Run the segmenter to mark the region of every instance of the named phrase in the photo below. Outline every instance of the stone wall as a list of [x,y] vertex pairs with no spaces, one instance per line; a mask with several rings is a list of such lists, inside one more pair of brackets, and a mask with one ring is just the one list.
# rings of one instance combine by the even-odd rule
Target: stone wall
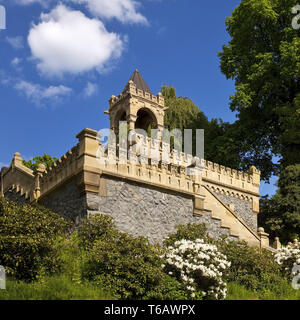
[[257,214],[252,210],[253,206],[252,207],[252,202],[248,200],[243,200],[236,197],[214,192],[215,195],[226,204],[230,204],[234,205],[234,210],[237,215],[244,220],[249,227],[254,231],[257,232]]
[[40,204],[44,205],[53,211],[60,214],[64,217],[72,220],[78,222],[80,218],[86,217],[87,213],[86,196],[80,196],[78,189],[77,177],[75,177],[70,181],[59,188],[45,198],[41,199]]
[[[211,236],[217,238],[223,235],[229,235],[229,230],[225,228],[220,227],[220,221],[211,218],[211,212],[205,212],[201,215],[197,216],[193,216],[193,198],[164,191],[141,184],[105,177],[106,191],[106,196],[101,196],[90,193],[87,194],[87,206],[89,214],[100,213],[109,215],[113,217],[119,230],[130,233],[134,236],[146,236],[152,243],[156,242],[161,243],[164,238],[170,233],[175,232],[175,225],[194,223],[205,223]],[[233,236],[232,239],[237,240]]]
[[14,190],[10,190],[5,193],[4,195],[7,199],[15,202],[20,204],[29,203],[29,200],[25,198],[25,195],[21,196],[19,191],[18,193],[14,188]]

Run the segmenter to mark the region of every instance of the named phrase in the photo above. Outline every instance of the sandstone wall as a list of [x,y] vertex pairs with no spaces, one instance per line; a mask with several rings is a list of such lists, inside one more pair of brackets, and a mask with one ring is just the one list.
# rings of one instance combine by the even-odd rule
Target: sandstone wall
[[[197,223],[205,223],[211,236],[217,238],[223,235],[229,235],[228,229],[220,227],[220,221],[211,218],[211,212],[205,212],[201,215],[197,216],[193,216],[193,199],[189,197],[148,187],[146,185],[105,177],[106,191],[106,196],[101,196],[90,193],[87,194],[87,206],[89,214],[101,213],[109,215],[113,217],[119,230],[130,233],[134,236],[147,236],[152,243],[157,242],[161,243],[164,238],[170,233],[175,232],[175,226],[180,224]],[[230,238],[236,240],[235,236]]]

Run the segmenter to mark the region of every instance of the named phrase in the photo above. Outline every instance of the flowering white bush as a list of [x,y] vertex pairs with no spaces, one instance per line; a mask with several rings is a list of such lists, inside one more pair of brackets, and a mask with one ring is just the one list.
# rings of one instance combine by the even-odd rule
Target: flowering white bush
[[[300,243],[296,242],[293,244],[289,245],[286,247],[279,249],[277,253],[274,256],[276,262],[282,267],[282,271],[288,276],[296,275],[295,271],[293,274],[292,271],[293,267],[300,265]],[[300,274],[300,271],[297,272]]]
[[208,299],[222,299],[226,297],[227,288],[225,282],[223,282],[222,277],[226,269],[230,267],[230,262],[228,262],[226,256],[220,253],[215,245],[207,244],[206,245],[202,239],[196,239],[195,241],[183,240],[175,242],[173,246],[168,247],[166,253],[162,256],[166,259],[166,264],[162,266],[165,272],[181,281],[189,294],[190,298],[195,299],[203,298]]

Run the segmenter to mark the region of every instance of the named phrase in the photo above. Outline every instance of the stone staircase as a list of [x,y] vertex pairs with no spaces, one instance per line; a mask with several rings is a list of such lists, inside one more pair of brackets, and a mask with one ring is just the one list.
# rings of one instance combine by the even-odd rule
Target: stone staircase
[[[221,200],[211,191],[205,186],[203,186],[203,195],[205,196],[203,208],[203,211],[207,211],[211,213],[212,219],[220,221],[220,227],[225,228],[229,230],[229,235],[238,239],[247,241],[250,245],[260,246],[261,242],[261,234],[255,232],[227,205]],[[195,213],[202,215],[201,211],[200,213]]]

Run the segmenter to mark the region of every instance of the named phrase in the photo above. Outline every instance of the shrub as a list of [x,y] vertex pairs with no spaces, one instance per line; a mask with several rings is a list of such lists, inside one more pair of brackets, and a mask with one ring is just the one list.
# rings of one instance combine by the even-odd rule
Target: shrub
[[299,274],[300,276],[300,270],[294,271],[293,270],[294,266],[300,265],[300,245],[299,243],[296,243],[280,249],[277,252],[274,257],[276,262],[280,267],[282,273],[286,278],[290,279]]
[[207,234],[207,229],[205,225],[206,224],[188,224],[186,225],[180,225],[176,226],[176,233],[169,234],[167,238],[165,239],[163,243],[165,247],[171,246],[175,244],[176,241],[179,241],[183,239],[188,240],[194,241],[197,239],[202,239],[206,242],[210,243],[213,242],[213,239],[210,239]]
[[36,278],[37,274],[43,270],[50,273],[54,272],[60,268],[60,262],[58,254],[58,250],[55,245],[55,241],[57,236],[67,231],[71,224],[58,215],[47,209],[40,206],[33,206],[26,204],[20,205],[0,197],[0,264],[6,268],[7,275],[13,276],[17,279],[32,280]]
[[144,296],[143,299],[156,300],[188,300],[189,298],[189,294],[182,283],[175,278],[168,275],[164,273],[162,276],[158,286],[155,287]]
[[230,266],[230,262],[227,261],[226,256],[220,253],[215,245],[208,244],[204,243],[203,239],[197,239],[193,241],[183,239],[175,242],[173,246],[168,247],[166,252],[163,257],[166,259],[166,263],[164,267],[165,272],[175,277],[178,281],[182,282],[189,295],[190,298],[221,299],[226,297],[226,285],[222,279],[224,271]]
[[83,219],[78,229],[79,233],[79,240],[80,244],[83,248],[88,250],[92,248],[97,240],[109,238],[114,236],[119,233],[115,226],[114,221],[113,223],[113,218],[107,215],[98,214],[96,215],[92,215],[87,219]]
[[84,221],[79,230],[79,239],[81,243],[87,250],[87,260],[84,266],[83,273],[83,277],[93,281],[106,288],[117,297],[124,299],[167,299],[173,297],[184,298],[184,295],[178,294],[174,291],[180,288],[180,283],[167,278],[161,267],[162,263],[161,257],[162,252],[160,247],[149,244],[148,239],[141,237],[135,238],[125,233],[119,232],[116,228],[111,217],[104,215],[95,215]]
[[217,245],[220,251],[227,256],[227,259],[231,262],[231,266],[228,271],[225,279],[229,282],[236,282],[251,290],[258,291],[264,291],[274,286],[274,284],[281,281],[279,266],[274,261],[272,253],[267,250],[248,246],[246,242],[224,241],[219,241]]

